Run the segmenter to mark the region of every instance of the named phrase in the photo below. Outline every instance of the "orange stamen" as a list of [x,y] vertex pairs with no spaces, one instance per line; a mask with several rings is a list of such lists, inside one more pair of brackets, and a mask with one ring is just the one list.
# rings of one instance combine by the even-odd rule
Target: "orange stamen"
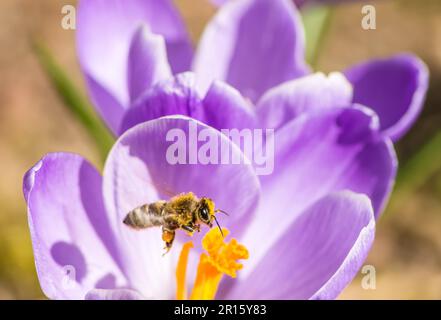
[[[236,277],[236,272],[244,267],[236,261],[240,259],[248,259],[249,255],[246,247],[238,243],[236,239],[232,239],[227,244],[219,231],[213,228],[205,235],[202,241],[202,246],[207,252],[201,254],[197,270],[197,273],[194,285],[190,298],[199,300],[214,299],[216,295],[219,284],[224,274],[234,278]],[[186,267],[188,260],[189,249],[194,246],[189,242],[184,245],[179,259],[176,273],[177,281],[177,299],[186,299]],[[222,228],[225,237],[229,234],[229,230]]]
[[183,300],[187,299],[186,276],[187,265],[189,253],[191,248],[193,248],[193,244],[190,240],[189,242],[185,243],[180,254],[176,271],[176,283],[177,281],[176,298],[179,300]]

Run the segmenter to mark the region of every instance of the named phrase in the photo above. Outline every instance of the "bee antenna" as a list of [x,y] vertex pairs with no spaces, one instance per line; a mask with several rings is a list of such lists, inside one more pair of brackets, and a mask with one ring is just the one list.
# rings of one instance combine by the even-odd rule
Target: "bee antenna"
[[229,216],[229,214],[223,210],[219,209],[216,209],[215,213],[216,212],[220,212],[228,216]]
[[218,221],[214,215],[213,216],[213,217],[219,229],[222,236],[223,238],[224,236],[224,235],[221,227]]

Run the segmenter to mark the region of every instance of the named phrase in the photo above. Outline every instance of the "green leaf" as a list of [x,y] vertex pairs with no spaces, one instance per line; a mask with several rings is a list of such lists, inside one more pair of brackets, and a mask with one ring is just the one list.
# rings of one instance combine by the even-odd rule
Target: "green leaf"
[[63,100],[65,105],[81,123],[87,131],[96,145],[99,153],[103,161],[105,160],[110,149],[116,140],[94,111],[94,109],[83,95],[79,91],[69,78],[65,72],[57,63],[54,58],[46,47],[39,43],[34,43],[34,49],[41,65],[51,81],[59,95]]
[[420,187],[432,177],[434,176],[437,171],[441,169],[441,132],[438,132],[434,137],[429,140],[418,152],[413,155],[401,169],[398,174],[396,188],[401,191],[405,191],[418,189]]
[[317,63],[320,51],[322,47],[323,41],[327,32],[328,31],[332,15],[332,8],[329,6],[315,6],[303,10],[302,15],[303,22],[305,30],[306,46],[306,58],[308,62],[311,66],[315,66]]

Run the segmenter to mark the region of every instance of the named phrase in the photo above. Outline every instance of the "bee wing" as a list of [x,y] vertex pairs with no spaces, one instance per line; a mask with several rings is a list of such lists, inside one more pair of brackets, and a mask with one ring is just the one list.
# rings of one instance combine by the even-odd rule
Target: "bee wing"
[[154,186],[158,193],[161,199],[166,198],[171,198],[178,194],[170,186],[163,182],[155,181],[151,181],[152,185]]

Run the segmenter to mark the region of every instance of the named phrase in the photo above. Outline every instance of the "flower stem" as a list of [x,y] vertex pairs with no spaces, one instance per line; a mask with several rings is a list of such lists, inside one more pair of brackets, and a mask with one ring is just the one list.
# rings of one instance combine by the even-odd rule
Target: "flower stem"
[[304,26],[305,30],[306,46],[306,58],[309,64],[313,67],[317,65],[319,54],[321,50],[323,45],[323,41],[326,35],[329,30],[329,26],[332,19],[332,15],[333,9],[329,6],[317,6],[308,8],[303,11],[302,16]]
[[82,95],[69,78],[65,72],[57,63],[54,58],[46,47],[40,43],[34,43],[34,49],[40,63],[55,89],[64,102],[64,105],[68,108],[84,127],[87,131],[96,145],[99,153],[103,162],[106,158],[109,151],[115,140],[114,136],[110,132],[95,113],[93,108],[88,102],[86,98]]
[[399,172],[397,178],[396,189],[402,191],[409,191],[417,189],[423,185],[429,179],[441,168],[441,130],[432,138],[416,153],[408,161]]

